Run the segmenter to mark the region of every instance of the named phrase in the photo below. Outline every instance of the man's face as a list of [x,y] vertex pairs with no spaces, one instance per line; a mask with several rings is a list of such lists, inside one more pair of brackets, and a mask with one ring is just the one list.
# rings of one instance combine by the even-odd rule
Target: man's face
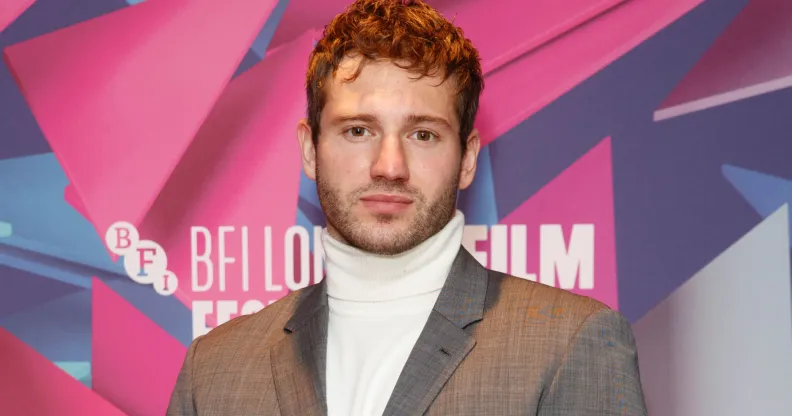
[[336,76],[325,84],[327,99],[321,115],[319,140],[316,147],[312,144],[309,126],[303,121],[298,130],[306,175],[316,180],[319,198],[327,220],[328,230],[333,237],[362,250],[378,254],[392,255],[411,249],[442,229],[455,213],[457,189],[464,189],[472,183],[479,146],[478,133],[471,133],[466,154],[462,155],[455,107],[456,99],[451,80],[442,84],[439,77],[416,78],[414,74],[385,61],[367,63],[356,80],[352,82],[342,81],[356,71],[358,61],[348,57],[342,64]]

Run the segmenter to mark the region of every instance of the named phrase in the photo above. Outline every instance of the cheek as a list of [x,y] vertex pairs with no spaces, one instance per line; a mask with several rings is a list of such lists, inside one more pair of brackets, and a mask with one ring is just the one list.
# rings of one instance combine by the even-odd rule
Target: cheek
[[410,160],[409,166],[410,172],[410,182],[416,187],[429,199],[433,199],[445,191],[452,181],[459,173],[459,162],[451,159],[448,154],[433,154],[431,155],[423,154],[421,155],[414,155]]
[[355,152],[345,149],[343,145],[337,146],[328,146],[320,151],[318,155],[321,175],[337,189],[343,191],[347,191],[352,190],[364,184],[369,177],[370,162],[368,157],[361,152]]

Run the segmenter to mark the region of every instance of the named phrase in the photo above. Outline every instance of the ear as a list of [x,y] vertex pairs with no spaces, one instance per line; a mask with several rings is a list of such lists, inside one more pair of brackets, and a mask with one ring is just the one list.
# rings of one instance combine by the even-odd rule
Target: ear
[[475,129],[468,135],[466,150],[462,157],[460,169],[459,188],[460,190],[464,190],[472,184],[476,173],[477,161],[480,150],[480,137],[479,132]]
[[312,137],[312,130],[306,119],[302,119],[298,124],[297,129],[297,136],[301,150],[302,161],[304,172],[310,179],[315,180],[316,178],[316,149]]

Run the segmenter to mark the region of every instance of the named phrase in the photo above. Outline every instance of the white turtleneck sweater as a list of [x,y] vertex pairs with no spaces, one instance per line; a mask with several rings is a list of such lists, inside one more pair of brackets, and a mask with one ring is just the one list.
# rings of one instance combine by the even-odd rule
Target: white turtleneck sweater
[[413,249],[395,256],[380,256],[364,252],[344,244],[323,232],[322,239],[325,255],[329,313],[326,377],[328,416],[373,416],[382,414],[411,351],[428,319],[430,313],[445,282],[461,244],[464,225],[464,215],[458,210],[455,216],[441,231]]

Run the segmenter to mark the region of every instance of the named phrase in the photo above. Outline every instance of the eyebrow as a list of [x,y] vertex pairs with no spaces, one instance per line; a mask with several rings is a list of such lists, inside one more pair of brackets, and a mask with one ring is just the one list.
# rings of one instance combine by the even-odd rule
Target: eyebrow
[[346,116],[342,116],[334,117],[329,124],[333,125],[337,125],[352,122],[378,123],[378,119],[374,115],[366,114],[358,114],[360,115]]
[[[411,124],[430,123],[439,124],[449,129],[453,129],[450,123],[445,118],[429,115],[411,114],[406,117],[407,122]],[[369,114],[357,114],[359,115],[343,116],[334,117],[331,121],[331,125],[337,125],[351,122],[380,123],[376,116]]]
[[412,124],[427,123],[431,123],[443,125],[445,127],[452,130],[453,128],[449,122],[445,118],[427,115],[412,114],[407,117],[408,122]]

